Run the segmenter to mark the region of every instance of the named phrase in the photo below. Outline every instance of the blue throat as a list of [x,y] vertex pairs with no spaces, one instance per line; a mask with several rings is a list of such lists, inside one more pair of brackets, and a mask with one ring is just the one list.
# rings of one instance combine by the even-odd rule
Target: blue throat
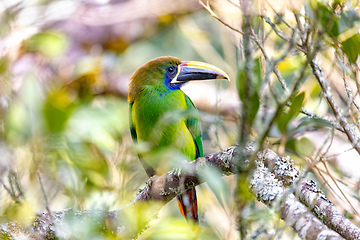
[[186,82],[180,83],[171,84],[172,77],[171,79],[168,75],[167,73],[165,76],[164,82],[166,87],[170,90],[178,90],[182,87],[181,86]]

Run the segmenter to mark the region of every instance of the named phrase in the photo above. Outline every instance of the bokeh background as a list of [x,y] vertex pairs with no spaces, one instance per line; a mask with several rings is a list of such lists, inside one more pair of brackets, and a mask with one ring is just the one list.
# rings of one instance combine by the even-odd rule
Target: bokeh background
[[[59,211],[69,208],[80,210],[100,208],[114,210],[128,204],[145,184],[147,177],[136,156],[136,150],[130,136],[128,121],[127,87],[132,73],[141,65],[153,58],[166,55],[175,56],[183,60],[196,60],[210,63],[219,67],[228,73],[232,81],[213,81],[187,84],[183,89],[199,108],[204,136],[204,153],[208,154],[222,150],[237,143],[240,106],[236,85],[237,73],[243,62],[242,50],[242,36],[217,20],[196,0],[86,0],[82,1],[60,0],[1,0],[0,5],[0,165],[0,222],[18,221],[30,228],[35,214],[42,211]],[[198,239],[240,239],[236,219],[242,218],[249,223],[249,236],[260,236],[264,239],[298,239],[296,235],[274,212],[245,194],[246,207],[240,212],[236,206],[239,200],[234,198],[235,176],[221,177],[220,173],[214,170],[206,174],[208,183],[197,187],[201,226]],[[299,127],[301,116],[294,116],[286,132],[280,122],[270,130],[270,145],[282,153],[291,154],[300,169],[309,169],[309,176],[330,192],[326,183],[331,178],[326,170],[312,171],[311,157],[328,133],[320,131],[312,134],[307,130]],[[139,239],[192,239],[194,234],[180,214],[175,201],[171,201],[159,212],[159,218],[151,222],[149,228],[139,235]],[[359,168],[342,168],[338,164],[338,159],[359,159],[358,155],[351,152],[343,139],[339,137],[329,158],[337,178],[355,200],[352,206],[359,206]],[[302,11],[303,2],[283,2],[253,1],[255,11],[278,19],[279,28],[286,33],[290,32],[276,12],[292,24],[296,21],[287,15],[290,8]],[[320,115],[326,115],[329,110],[325,102],[321,98],[320,89],[308,70],[301,90],[304,95],[304,106]],[[211,7],[221,19],[234,28],[242,29],[242,13],[236,1],[216,0],[211,2]],[[302,56],[290,52],[277,66],[286,81],[290,84],[301,64]],[[286,44],[278,39],[269,26],[261,26],[269,35],[262,35],[269,57],[278,57],[286,52]],[[71,226],[82,230],[87,239],[105,239],[111,236],[99,230],[86,228],[86,223]],[[355,211],[343,195],[336,193],[331,199],[352,217]],[[262,103],[261,114],[264,118],[273,111],[274,102],[270,98]],[[143,214],[140,209],[138,213],[123,217],[136,227]],[[342,71],[330,68],[325,71],[336,86],[336,76]],[[334,57],[325,48],[322,58],[330,66]],[[281,86],[270,76],[280,95]],[[285,147],[284,143],[284,132],[288,133]],[[261,56],[258,49],[254,56]],[[73,238],[70,233],[66,238]]]

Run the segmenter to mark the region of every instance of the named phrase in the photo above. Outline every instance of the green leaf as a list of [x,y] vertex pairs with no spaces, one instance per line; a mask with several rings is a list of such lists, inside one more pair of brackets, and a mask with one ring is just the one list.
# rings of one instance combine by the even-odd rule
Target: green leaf
[[296,152],[295,148],[295,144],[296,140],[294,139],[289,139],[286,143],[286,148],[289,152],[289,150],[295,152]]
[[356,63],[358,57],[360,53],[360,35],[358,34],[356,34],[351,37],[342,42],[341,42],[343,49],[344,52],[347,56],[351,64],[352,63]]
[[304,98],[305,98],[305,93],[303,92],[301,92],[294,98],[291,104],[289,111],[290,118],[292,118],[298,114],[302,106]]
[[237,201],[239,201],[241,205],[244,204],[249,204],[249,203],[254,201],[254,197],[253,196],[249,190],[249,179],[247,174],[245,173],[241,173],[238,175],[237,190]]
[[237,78],[237,88],[239,97],[242,102],[245,102],[245,87],[247,78],[245,70],[243,70],[243,69],[239,71]]
[[360,17],[358,13],[354,10],[350,10],[341,13],[338,23],[338,27],[339,31],[340,34],[356,26],[359,26],[360,24]]
[[[245,119],[250,126],[252,125],[254,121],[258,111],[260,104],[260,98],[258,94],[258,89],[260,88],[262,80],[262,75],[261,60],[262,59],[258,58],[253,61],[254,64],[252,69],[254,73],[249,78],[249,73],[244,68],[239,71],[237,79],[237,86],[238,92],[240,99],[243,103],[248,105],[247,108],[249,109],[248,114]],[[250,84],[248,83],[249,79],[253,81]],[[245,89],[245,86],[249,86],[249,89]]]
[[[129,104],[121,99],[114,99],[110,98],[108,99],[103,99],[100,105],[98,100],[96,100],[84,103],[77,106],[72,113],[67,123],[67,126],[65,134],[68,139],[81,142],[82,141],[92,142],[99,147],[111,148],[115,148],[117,139],[113,137],[117,134],[120,138],[124,132],[128,132],[128,118],[127,113]],[[97,105],[93,103],[97,101]]]
[[302,106],[303,101],[306,93],[302,92],[300,93],[292,99],[291,105],[288,112],[281,112],[277,118],[276,121],[278,128],[280,131],[280,132],[284,134],[286,132],[287,128],[288,125],[291,120],[292,119],[298,114]]
[[313,153],[315,149],[314,145],[313,144],[308,138],[304,137],[296,141],[295,142],[295,151],[299,154],[305,156],[311,156]]
[[[6,114],[5,127],[5,132],[8,141],[14,144],[22,144],[31,139],[34,133],[38,134],[43,130],[42,126],[41,115],[42,100],[37,83],[36,84],[37,79],[30,75],[30,76],[24,78],[24,82],[21,90],[19,93],[19,98],[15,98],[13,103],[10,105],[8,114]],[[0,83],[0,88],[3,87]]]
[[218,200],[220,204],[224,205],[224,200],[228,200],[226,196],[227,196],[228,188],[226,183],[219,169],[210,166],[205,168],[201,171],[200,177],[202,180],[206,182],[209,187],[213,192]]
[[254,74],[255,79],[253,80],[255,80],[253,86],[254,86],[256,91],[260,88],[262,81],[262,73],[261,60],[262,59],[259,58],[255,59]]
[[257,92],[257,91],[252,94],[251,99],[250,105],[251,105],[249,109],[250,111],[248,117],[248,123],[249,123],[251,127],[253,123],[257,114],[260,104],[260,98]]
[[319,118],[318,118],[305,117],[300,120],[301,122],[297,127],[287,132],[287,137],[290,139],[297,135],[307,132],[321,129],[326,127],[329,128],[333,128],[333,126],[328,122],[323,119]]
[[283,134],[286,132],[287,126],[289,122],[291,119],[290,115],[289,114],[285,112],[281,112],[278,116],[276,120],[276,123],[280,132]]
[[44,104],[43,110],[44,118],[49,131],[55,133],[63,131],[70,116],[74,108],[73,100],[65,89],[60,89],[50,93]]
[[4,73],[4,71],[5,73],[8,67],[8,59],[6,57],[2,57],[1,59],[0,57],[0,74]]
[[299,124],[297,128],[306,127],[317,127],[315,128],[330,127],[331,129],[332,125],[330,123],[322,119],[318,118],[305,117],[301,119],[301,123]]
[[335,37],[339,35],[338,22],[338,17],[330,7],[321,1],[313,0],[311,2],[310,0],[310,5],[313,11],[314,15],[313,14],[314,20],[313,18],[314,23],[317,23],[320,30],[325,32],[331,37]]
[[20,101],[15,101],[10,107],[6,116],[5,127],[5,129],[6,139],[8,143],[16,144],[23,143],[30,139],[32,130],[31,127],[31,121],[28,120],[28,113],[26,107],[22,105]]
[[24,45],[27,50],[38,52],[50,58],[60,56],[65,50],[67,46],[67,42],[64,36],[58,33],[50,32],[43,32],[36,34],[26,41]]

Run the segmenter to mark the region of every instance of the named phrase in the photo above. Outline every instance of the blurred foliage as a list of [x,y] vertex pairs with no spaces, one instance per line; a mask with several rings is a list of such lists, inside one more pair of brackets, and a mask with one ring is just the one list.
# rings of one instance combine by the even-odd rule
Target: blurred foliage
[[277,125],[281,133],[283,134],[287,132],[287,127],[290,121],[295,117],[296,117],[300,110],[303,104],[303,101],[305,96],[304,92],[301,92],[291,100],[291,105],[289,108],[288,112],[281,112],[279,115],[276,120]]
[[[0,10],[7,14],[9,26],[1,26],[1,34],[12,41],[18,41],[19,46],[7,45],[8,53],[0,58],[0,74],[8,78],[13,92],[0,90],[1,107],[6,111],[0,120],[4,130],[2,134],[6,148],[0,150],[10,152],[6,159],[0,158],[3,187],[0,191],[0,213],[2,222],[18,220],[28,226],[36,212],[43,211],[47,208],[52,211],[70,208],[77,210],[93,209],[97,208],[113,210],[123,206],[132,200],[141,186],[146,182],[147,178],[136,156],[128,127],[128,104],[126,98],[118,87],[127,89],[128,76],[140,65],[152,58],[161,55],[172,55],[191,60],[202,60],[180,28],[190,20],[197,24],[193,30],[202,36],[202,41],[209,42],[209,46],[219,53],[222,60],[223,43],[218,39],[212,39],[211,34],[218,31],[220,24],[209,25],[210,16],[195,12],[190,8],[186,10],[189,14],[166,14],[151,21],[148,27],[133,33],[139,35],[130,38],[123,34],[129,34],[126,25],[118,25],[126,32],[119,35],[112,30],[100,33],[97,27],[84,28],[76,24],[72,24],[72,29],[67,28],[68,21],[65,17],[53,23],[49,21],[42,26],[34,25],[43,16],[35,14],[40,7],[50,12],[56,1],[48,1],[41,3],[6,3]],[[175,205],[150,229],[140,237],[146,239],[165,239],[175,235],[179,239],[194,235]],[[100,238],[111,239],[116,236],[101,229],[89,227],[92,222],[78,222],[75,216],[69,218],[68,225],[56,236],[62,239],[72,239],[79,234],[85,238]],[[150,205],[122,216],[124,222],[133,227],[129,232],[137,232],[144,227],[143,217]],[[228,184],[223,180],[222,185],[213,184],[212,189],[224,199]],[[203,239],[217,239],[218,233],[214,231],[208,232],[209,226],[200,231]],[[17,30],[10,25],[19,23],[24,30],[25,36],[12,35]],[[92,35],[107,34],[100,43],[90,39]],[[140,17],[139,22],[134,21],[131,28],[141,28],[142,21]],[[206,140],[208,143],[220,141],[211,137]],[[212,120],[207,124],[216,126],[223,121],[217,123]],[[24,14],[30,14],[30,18],[26,22]],[[88,34],[89,38],[83,38],[82,34]],[[93,217],[101,222],[101,216]],[[72,4],[62,0],[62,4]],[[208,147],[207,152],[214,151]],[[16,173],[8,178],[11,172]]]
[[[295,82],[307,56],[294,48],[299,37],[290,26],[297,24],[293,16],[298,14],[309,31],[311,47],[330,68],[325,70],[337,94],[335,98],[356,123],[359,118],[351,106],[347,108],[349,100],[340,77],[344,74],[358,88],[358,57],[360,53],[359,16],[355,1],[306,1],[299,7],[286,2],[283,10],[276,9],[277,3],[254,1],[253,11],[257,13],[261,5],[268,10],[267,16],[277,29],[291,38],[290,43],[278,37],[273,27],[265,23],[265,18],[252,16],[253,32],[259,36],[268,56],[267,62],[262,51],[255,47],[251,70],[246,67],[241,36],[214,19],[195,1],[179,1],[182,5],[171,11],[172,1],[159,3],[151,16],[146,4],[136,1],[18,1],[4,0],[0,3],[1,35],[0,76],[0,178],[2,185],[0,192],[0,222],[17,220],[30,227],[32,218],[38,211],[52,210],[117,209],[129,203],[146,181],[147,177],[136,156],[141,146],[133,145],[128,128],[127,84],[132,72],[148,60],[161,55],[172,55],[184,60],[197,60],[211,63],[225,70],[231,76],[232,82],[211,82],[185,90],[199,108],[202,123],[205,154],[216,152],[236,143],[241,121],[245,121],[251,128],[249,139],[256,142],[263,132],[268,132],[262,145],[294,158],[298,167],[312,173],[312,178],[319,182],[325,191],[332,191],[323,175],[329,179],[330,173],[323,169],[316,171],[312,166],[320,166],[317,156],[325,159],[324,147],[334,136],[334,119],[317,82],[308,67],[304,69],[300,87],[292,92],[285,91],[272,71],[275,65],[289,90]],[[157,219],[149,223],[147,229],[139,235],[139,239],[239,239],[239,218],[247,227],[247,238],[252,239],[297,239],[295,235],[273,211],[254,200],[248,190],[248,175],[222,177],[218,169],[208,168],[201,175],[207,183],[197,187],[201,225],[196,235],[181,216],[174,200],[162,208]],[[75,238],[74,231],[88,239],[115,239],[114,233],[92,227],[90,222],[77,222],[75,216],[57,237],[62,240]],[[210,1],[217,13],[232,26],[240,28],[242,15],[235,2],[221,1]],[[146,225],[142,218],[149,208],[161,208],[155,205],[147,205],[128,213],[121,219],[132,227],[130,231],[137,232]],[[333,161],[327,161],[334,175],[346,186],[355,198],[359,200],[358,179],[345,177],[344,170]],[[344,197],[335,192],[332,201],[349,215],[356,215],[349,203],[341,205]],[[249,110],[245,120],[239,111],[239,99]],[[176,156],[169,166],[181,166],[181,156]],[[321,117],[305,116],[302,111],[303,107]],[[280,108],[280,102],[292,94],[292,98]],[[252,81],[251,88],[245,88],[249,76]],[[94,216],[95,221],[103,222],[103,216]],[[345,152],[343,147],[332,155]],[[339,145],[349,147],[343,139]],[[279,113],[271,122],[274,112]]]
[[30,38],[25,41],[24,44],[25,51],[30,52],[40,53],[42,55],[49,58],[53,58],[61,55],[65,53],[67,40],[66,42],[65,37],[64,35],[63,37],[61,33],[49,32],[41,32],[39,33],[34,35]]
[[248,119],[245,119],[245,121],[252,125],[258,111],[260,104],[260,99],[258,91],[261,86],[262,76],[262,72],[261,61],[260,57],[253,62],[254,66],[253,67],[253,73],[252,77],[255,79],[252,79],[253,83],[253,85],[249,87],[245,87],[248,85],[246,83],[248,70],[244,66],[239,72],[237,79],[237,87],[239,96],[241,101],[243,102],[247,102],[249,105],[249,109],[250,111],[248,115]]

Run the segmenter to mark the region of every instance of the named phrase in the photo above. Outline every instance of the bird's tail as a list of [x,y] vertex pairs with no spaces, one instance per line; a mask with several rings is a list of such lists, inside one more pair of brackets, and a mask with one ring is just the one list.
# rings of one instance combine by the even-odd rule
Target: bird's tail
[[198,210],[196,192],[195,188],[194,188],[191,189],[187,190],[185,194],[178,195],[177,198],[177,202],[181,213],[183,217],[187,219],[187,220],[191,219],[196,222],[198,222]]

